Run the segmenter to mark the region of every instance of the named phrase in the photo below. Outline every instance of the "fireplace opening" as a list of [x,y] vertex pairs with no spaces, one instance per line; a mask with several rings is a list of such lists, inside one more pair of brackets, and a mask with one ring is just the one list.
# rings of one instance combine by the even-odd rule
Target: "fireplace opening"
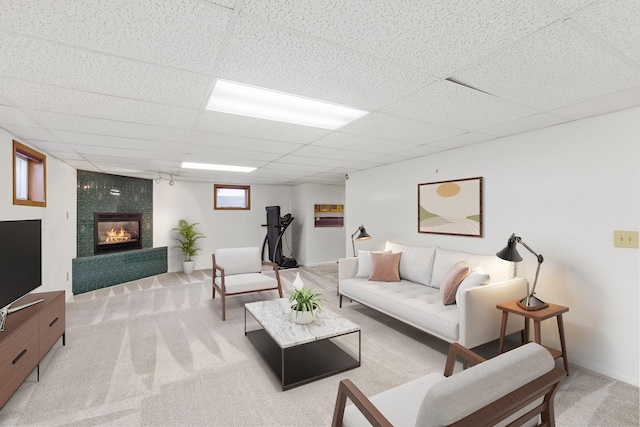
[[94,254],[99,254],[136,249],[142,249],[142,244],[141,227],[142,217],[142,213],[94,213]]

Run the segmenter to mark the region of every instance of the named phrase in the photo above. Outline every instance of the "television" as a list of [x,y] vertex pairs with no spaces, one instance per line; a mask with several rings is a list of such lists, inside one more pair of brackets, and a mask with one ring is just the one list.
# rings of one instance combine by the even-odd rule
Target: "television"
[[0,310],[33,290],[42,284],[41,220],[0,221]]

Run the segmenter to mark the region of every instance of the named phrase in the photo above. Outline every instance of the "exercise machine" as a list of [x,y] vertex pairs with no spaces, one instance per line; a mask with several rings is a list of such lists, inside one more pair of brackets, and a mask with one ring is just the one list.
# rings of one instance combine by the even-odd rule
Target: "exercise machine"
[[282,255],[282,243],[285,231],[295,218],[289,213],[282,217],[280,215],[280,206],[266,206],[267,218],[267,231],[262,248],[262,256],[264,260],[265,247],[268,247],[268,256],[270,261],[276,263],[281,268],[293,268],[297,267],[297,261],[291,254],[289,257]]

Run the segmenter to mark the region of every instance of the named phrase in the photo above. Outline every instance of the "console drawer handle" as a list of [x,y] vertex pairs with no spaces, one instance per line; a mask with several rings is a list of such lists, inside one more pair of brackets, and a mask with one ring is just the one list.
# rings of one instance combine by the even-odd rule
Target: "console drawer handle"
[[12,364],[15,364],[26,354],[27,350],[28,349],[24,349],[13,361]]
[[59,318],[57,317],[50,323],[49,327],[51,327],[57,322]]

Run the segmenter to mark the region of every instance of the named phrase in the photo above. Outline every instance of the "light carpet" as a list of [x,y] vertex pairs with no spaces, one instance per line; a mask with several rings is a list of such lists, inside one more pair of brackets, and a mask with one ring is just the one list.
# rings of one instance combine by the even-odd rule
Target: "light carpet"
[[[66,347],[59,340],[41,363],[39,383],[33,373],[0,412],[0,425],[92,426],[110,425],[313,426],[330,426],[339,379],[350,378],[369,396],[432,372],[442,372],[448,347],[447,343],[357,303],[345,303],[340,310],[336,294],[337,265],[329,264],[281,271],[285,293],[298,272],[306,285],[324,290],[328,307],[361,326],[362,332],[362,366],[352,370],[283,392],[278,380],[244,335],[244,303],[278,297],[275,291],[228,298],[227,303],[227,322],[221,322],[219,298],[211,299],[211,270],[197,271],[191,275],[168,273],[76,296],[66,306]],[[556,419],[559,426],[639,426],[639,389],[571,364],[571,374],[563,383],[556,397]],[[478,349],[486,358],[497,355],[497,342],[492,342]]]

